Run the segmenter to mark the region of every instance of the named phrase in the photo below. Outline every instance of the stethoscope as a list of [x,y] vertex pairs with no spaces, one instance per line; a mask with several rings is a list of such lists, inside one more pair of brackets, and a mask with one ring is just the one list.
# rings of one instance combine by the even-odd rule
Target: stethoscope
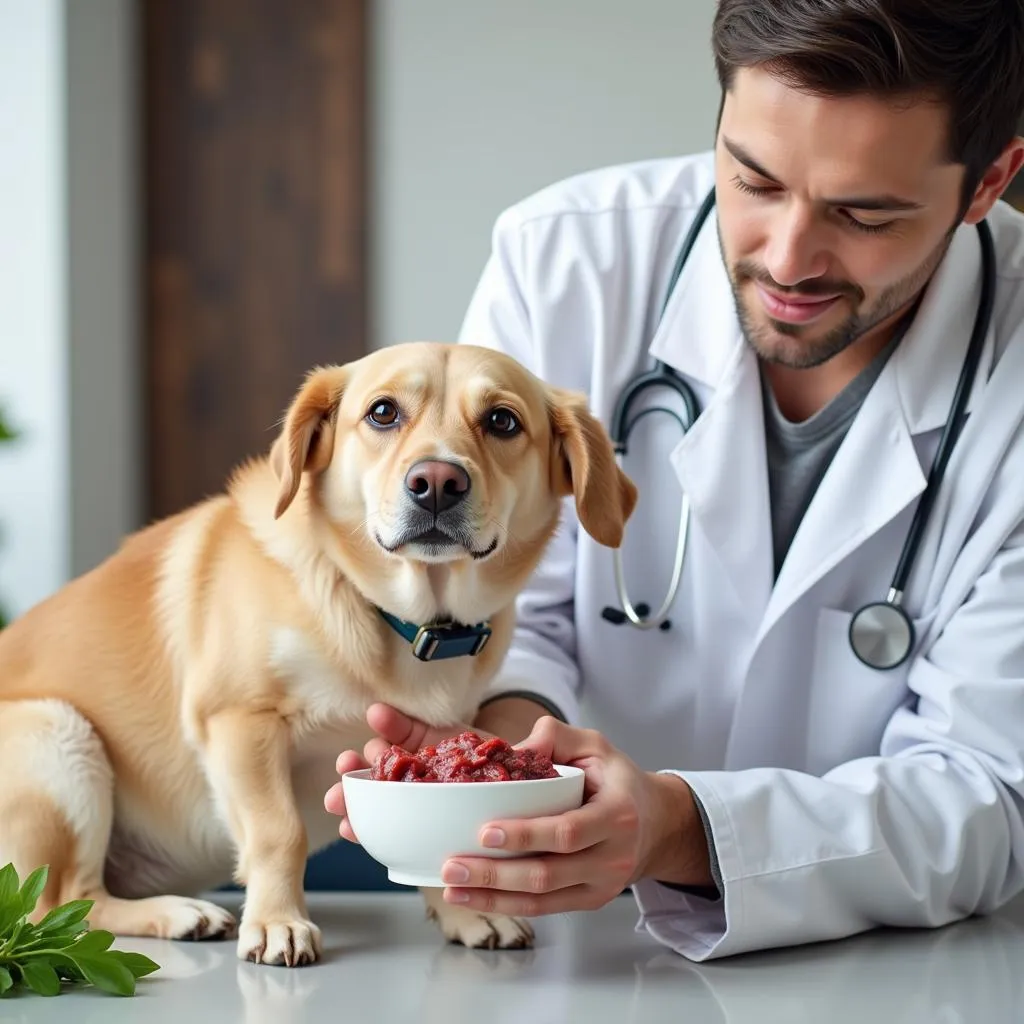
[[[992,236],[986,220],[977,224],[982,253],[983,268],[981,294],[972,333],[950,410],[921,499],[918,504],[885,599],[865,604],[853,615],[849,629],[849,642],[859,661],[877,670],[891,670],[904,662],[915,645],[915,630],[902,602],[907,581],[953,449],[963,425],[964,415],[991,319],[995,292],[995,257]],[[609,431],[620,468],[626,455],[630,431],[643,416],[656,412],[668,413],[686,433],[699,416],[698,402],[691,388],[672,368],[657,359],[654,368],[635,377],[621,392],[610,421]],[[652,615],[647,604],[633,604],[627,592],[622,561],[622,546],[613,550],[615,585],[622,608],[605,607],[601,616],[615,625],[627,622],[640,629],[670,629],[668,614],[680,587],[688,533],[690,505],[685,493],[681,504],[675,556],[668,591],[660,607]],[[672,272],[661,311],[663,317],[675,287],[700,232],[716,201],[713,188],[703,201],[681,247]],[[631,418],[630,411],[641,394],[657,387],[668,387],[683,401],[684,415],[664,406],[650,406]]]

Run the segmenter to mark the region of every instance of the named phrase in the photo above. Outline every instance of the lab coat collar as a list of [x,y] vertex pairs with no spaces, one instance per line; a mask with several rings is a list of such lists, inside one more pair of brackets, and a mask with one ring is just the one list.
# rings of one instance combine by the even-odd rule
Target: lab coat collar
[[[982,284],[982,262],[980,241],[976,226],[960,225],[943,260],[926,289],[914,320],[891,360],[896,390],[908,429],[914,435],[942,428],[947,421],[975,322]],[[994,328],[990,323],[967,407],[971,411],[990,373],[994,357]]]
[[[946,422],[974,323],[980,295],[982,271],[980,242],[976,226],[961,225],[956,231],[945,256],[922,297],[915,319],[883,372],[896,375],[896,393],[905,424],[912,435],[942,427]],[[650,354],[676,368],[680,373],[714,390],[720,388],[728,374],[736,372],[744,359],[756,359],[742,337],[730,283],[720,250],[716,218],[713,213],[707,219],[650,346]],[[994,356],[994,331],[990,325],[968,406],[969,411],[989,374]]]
[[740,328],[733,294],[720,249],[716,213],[712,210],[701,230],[688,260],[670,297],[659,326],[652,339],[649,351],[652,356],[672,366],[685,376],[712,388],[720,386],[728,370],[742,354],[739,349],[747,347]]

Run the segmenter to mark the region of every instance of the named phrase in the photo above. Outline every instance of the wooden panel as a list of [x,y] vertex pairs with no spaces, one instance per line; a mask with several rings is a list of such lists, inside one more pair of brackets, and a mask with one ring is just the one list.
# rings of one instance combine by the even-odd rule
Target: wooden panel
[[366,352],[367,313],[366,212],[366,0],[144,0],[143,27],[146,347],[148,515],[161,517],[221,488],[231,468],[246,456],[266,451],[286,405],[305,372],[314,364],[349,360]]

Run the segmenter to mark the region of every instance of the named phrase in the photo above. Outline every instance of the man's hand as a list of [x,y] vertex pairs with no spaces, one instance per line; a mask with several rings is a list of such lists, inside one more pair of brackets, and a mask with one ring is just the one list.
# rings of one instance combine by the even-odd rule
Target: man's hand
[[[394,743],[413,752],[425,745],[434,744],[471,728],[463,723],[441,728],[433,728],[422,722],[407,716],[390,705],[374,704],[367,711],[367,723],[377,735],[366,744],[362,754],[352,750],[345,751],[337,758],[336,769],[339,776],[351,771],[368,768],[379,755]],[[326,792],[324,802],[326,811],[341,817],[339,836],[353,842],[358,842],[345,814],[345,804],[342,784],[338,782]],[[491,734],[475,729],[482,738],[488,738]]]
[[461,856],[449,861],[444,867],[445,900],[475,909],[524,917],[600,908],[641,877],[693,885],[712,885],[707,844],[691,789],[677,776],[644,772],[596,732],[569,727],[548,716],[539,720],[531,735],[519,745],[549,756],[555,763],[579,766],[585,770],[584,805],[578,810],[551,817],[490,823],[481,830],[481,845],[507,849],[526,856],[505,860]]
[[[511,743],[527,735],[535,723],[545,712],[540,705],[521,697],[508,697],[491,702],[479,713],[472,726],[458,723],[435,729],[385,704],[374,704],[367,711],[367,723],[377,735],[366,744],[362,754],[352,750],[345,751],[337,758],[336,769],[339,776],[349,771],[368,768],[378,756],[393,743],[413,752],[425,745],[432,744],[471,729],[484,739],[499,736]],[[351,842],[359,842],[346,818],[343,788],[339,781],[326,792],[324,801],[327,812],[340,816],[339,835]]]

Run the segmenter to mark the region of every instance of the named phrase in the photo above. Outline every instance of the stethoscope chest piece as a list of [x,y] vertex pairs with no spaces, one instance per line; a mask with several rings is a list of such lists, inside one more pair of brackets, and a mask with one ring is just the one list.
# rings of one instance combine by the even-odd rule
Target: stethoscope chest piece
[[856,657],[869,667],[878,670],[894,669],[905,661],[914,646],[914,631],[911,621],[899,603],[899,595],[890,594],[889,600],[873,602],[862,607],[852,617],[849,632],[849,640]]

